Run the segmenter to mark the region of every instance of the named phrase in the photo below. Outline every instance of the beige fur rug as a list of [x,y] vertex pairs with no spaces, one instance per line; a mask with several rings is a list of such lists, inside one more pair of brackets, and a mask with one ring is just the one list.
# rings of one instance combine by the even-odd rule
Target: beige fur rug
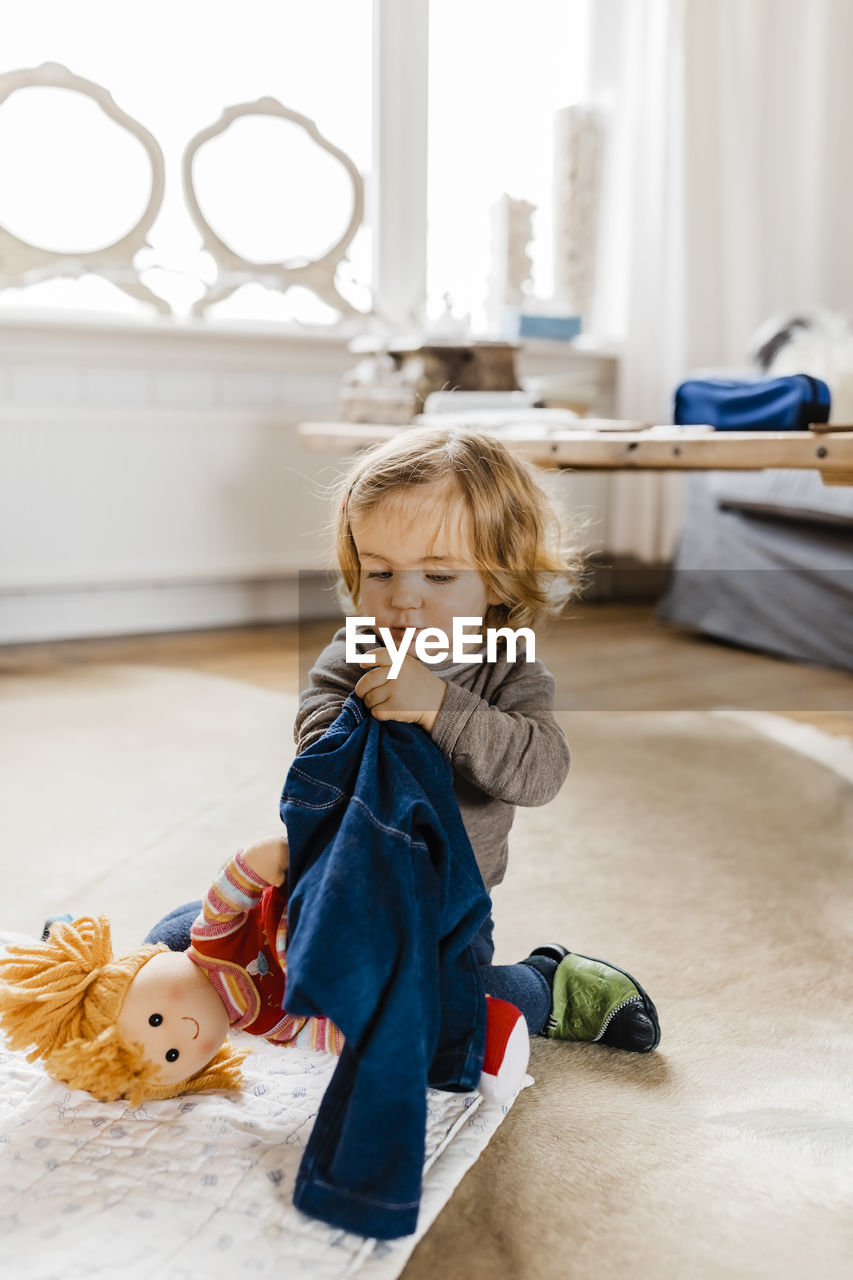
[[[531,1071],[537,1083],[523,1095],[416,1251],[404,1273],[408,1280],[527,1280],[706,1279],[726,1277],[838,1280],[849,1275],[853,1246],[853,1028],[850,1017],[853,772],[842,763],[851,750],[809,730],[783,744],[765,736],[770,720],[692,713],[566,713],[574,764],[566,788],[551,805],[516,815],[508,880],[494,893],[499,960],[518,959],[538,942],[555,940],[633,971],[656,1001],[664,1031],[661,1048],[647,1058],[589,1046],[533,1041]],[[292,753],[293,698],[218,678],[162,669],[114,666],[6,680],[0,688],[4,928],[33,934],[50,911],[105,912],[113,918],[117,948],[131,947],[165,909],[199,895],[214,865],[241,841],[277,825],[278,794]]]

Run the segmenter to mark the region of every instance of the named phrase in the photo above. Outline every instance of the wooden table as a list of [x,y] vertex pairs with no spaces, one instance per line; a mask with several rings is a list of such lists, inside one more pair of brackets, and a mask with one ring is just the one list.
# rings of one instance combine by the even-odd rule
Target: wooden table
[[[676,427],[662,427],[649,430],[547,430],[534,435],[527,429],[501,428],[493,433],[513,451],[539,467],[557,469],[622,470],[752,470],[768,468],[816,469],[826,484],[853,484],[853,425],[842,430],[791,432],[712,432],[694,435]],[[340,422],[306,422],[299,425],[299,435],[305,447],[322,451],[352,452],[399,434],[408,427]]]

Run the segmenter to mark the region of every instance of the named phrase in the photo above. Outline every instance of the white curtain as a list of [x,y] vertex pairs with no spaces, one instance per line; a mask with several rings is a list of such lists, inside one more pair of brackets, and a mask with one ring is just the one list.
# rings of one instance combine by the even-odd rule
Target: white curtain
[[[853,75],[853,0],[593,0],[589,100],[607,109],[610,120],[593,330],[622,341],[621,415],[671,421],[671,393],[679,380],[696,369],[744,366],[749,336],[767,317],[817,305],[853,314]],[[652,561],[669,553],[680,515],[680,485],[676,476],[615,477],[608,545]]]

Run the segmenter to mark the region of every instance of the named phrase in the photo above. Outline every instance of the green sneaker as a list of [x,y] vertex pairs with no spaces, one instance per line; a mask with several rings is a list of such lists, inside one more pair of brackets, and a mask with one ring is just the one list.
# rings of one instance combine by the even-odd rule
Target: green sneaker
[[[552,983],[552,1011],[543,1032],[548,1038],[592,1042],[635,1052],[652,1052],[660,1042],[660,1028],[655,1006],[641,986],[631,975],[603,961],[569,952],[559,962]],[[546,954],[555,954],[549,946],[541,950]]]

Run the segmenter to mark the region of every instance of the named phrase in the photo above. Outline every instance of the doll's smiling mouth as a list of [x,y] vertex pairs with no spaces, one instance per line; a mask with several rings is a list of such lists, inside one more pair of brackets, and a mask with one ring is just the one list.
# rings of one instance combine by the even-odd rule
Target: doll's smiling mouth
[[197,1039],[199,1032],[199,1025],[197,1021],[193,1018],[189,1016],[186,1016],[181,1019],[194,1022],[195,1028],[195,1033],[193,1039]]

